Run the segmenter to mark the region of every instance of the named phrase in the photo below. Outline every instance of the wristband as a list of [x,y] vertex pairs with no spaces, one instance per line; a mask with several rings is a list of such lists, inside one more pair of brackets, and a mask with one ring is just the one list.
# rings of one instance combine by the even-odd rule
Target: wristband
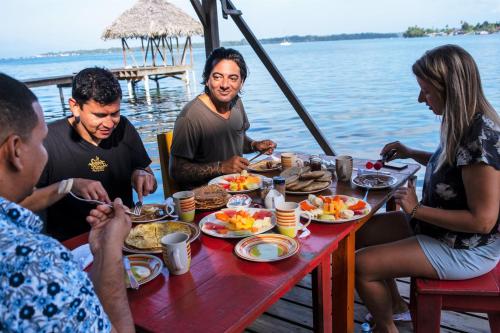
[[422,206],[422,203],[419,202],[412,210],[410,214],[410,219],[413,219],[415,216],[418,209],[418,208]]
[[73,178],[69,178],[69,179],[62,180],[59,184],[57,192],[59,194],[67,194],[71,191],[73,184]]
[[222,174],[222,170],[221,163],[220,161],[217,161],[217,172],[220,176]]

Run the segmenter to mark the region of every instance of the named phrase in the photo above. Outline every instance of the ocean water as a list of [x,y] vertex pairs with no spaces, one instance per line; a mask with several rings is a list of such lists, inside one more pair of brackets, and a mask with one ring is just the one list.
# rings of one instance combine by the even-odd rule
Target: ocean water
[[[436,149],[439,139],[440,118],[436,117],[425,105],[417,102],[419,89],[411,70],[412,64],[427,50],[443,44],[458,44],[470,52],[478,63],[486,96],[495,109],[500,111],[500,34],[483,36],[463,36],[405,39],[401,38],[303,43],[297,43],[289,46],[271,45],[264,46],[276,65],[320,128],[337,154],[347,154],[363,158],[377,159],[384,144],[397,139],[412,147],[432,151]],[[243,89],[242,97],[251,125],[248,135],[255,139],[271,138],[278,143],[278,151],[292,150],[316,153],[323,152],[253,51],[249,46],[236,47],[244,56],[250,72]],[[178,80],[170,78],[161,80],[159,89],[151,82],[151,102],[147,100],[143,85],[139,82],[136,98],[129,98],[125,81],[121,81],[124,94],[122,105],[122,114],[128,117],[138,130],[153,161],[153,168],[161,184],[161,178],[156,141],[156,134],[173,128],[176,116],[185,104],[203,90],[200,82],[205,56],[203,49],[194,49],[195,69],[189,86]],[[24,79],[68,74],[92,66],[115,68],[123,66],[121,53],[21,59],[0,59],[0,70],[19,79]],[[50,86],[33,89],[40,101],[48,122],[70,114],[61,105],[57,88]],[[157,202],[164,197],[159,185],[159,190],[148,198],[148,202]],[[64,89],[65,99],[70,96],[70,88]],[[423,178],[423,168],[419,174],[419,185]]]

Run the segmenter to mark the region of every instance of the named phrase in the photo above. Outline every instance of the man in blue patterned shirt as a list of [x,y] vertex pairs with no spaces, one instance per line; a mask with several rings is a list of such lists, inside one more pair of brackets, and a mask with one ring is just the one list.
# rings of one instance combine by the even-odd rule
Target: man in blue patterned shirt
[[80,268],[70,252],[54,239],[41,234],[42,221],[30,211],[16,204],[31,194],[47,160],[47,154],[42,143],[47,131],[42,111],[36,97],[26,86],[12,78],[0,73],[0,332],[108,332],[114,329],[120,332],[134,332],[134,326],[126,294],[121,247],[131,225],[119,198],[115,200],[113,209],[100,206],[92,210],[87,220],[92,227],[89,237],[89,242],[94,258],[91,275],[92,282]]

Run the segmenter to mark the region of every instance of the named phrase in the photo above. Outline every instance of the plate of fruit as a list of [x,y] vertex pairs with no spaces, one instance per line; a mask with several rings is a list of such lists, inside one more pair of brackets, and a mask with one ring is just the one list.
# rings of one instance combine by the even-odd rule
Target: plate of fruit
[[208,184],[216,184],[224,188],[227,192],[232,193],[245,193],[253,191],[258,189],[261,187],[262,179],[267,177],[256,174],[248,173],[245,169],[241,173],[237,173],[225,175],[220,176],[210,180]]
[[222,238],[242,238],[263,233],[270,230],[276,225],[276,221],[273,212],[267,209],[251,208],[247,208],[243,209],[224,209],[206,216],[200,221],[199,226],[203,233],[212,236]]
[[[312,221],[328,223],[340,223],[353,221],[363,217],[370,213],[372,207],[366,202],[357,198],[344,195],[324,196],[317,196],[310,194],[307,199],[300,202],[300,207],[302,211],[311,214],[312,218]],[[307,214],[303,214],[304,219],[308,217]]]

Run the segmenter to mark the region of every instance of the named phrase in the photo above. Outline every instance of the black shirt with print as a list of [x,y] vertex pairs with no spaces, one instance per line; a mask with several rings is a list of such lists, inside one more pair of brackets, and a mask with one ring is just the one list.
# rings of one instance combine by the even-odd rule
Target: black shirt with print
[[[109,137],[96,146],[82,139],[65,117],[48,125],[49,132],[44,144],[48,153],[48,160],[37,187],[44,187],[68,178],[82,178],[100,181],[107,192],[111,200],[119,196],[128,207],[132,206],[132,198],[131,175],[135,169],[147,167],[151,162],[138,133],[134,127],[125,117],[121,116],[119,124]],[[86,221],[86,217],[94,205],[79,201],[68,195],[47,209],[46,214],[46,232],[59,240],[64,240],[90,230],[90,226]]]

